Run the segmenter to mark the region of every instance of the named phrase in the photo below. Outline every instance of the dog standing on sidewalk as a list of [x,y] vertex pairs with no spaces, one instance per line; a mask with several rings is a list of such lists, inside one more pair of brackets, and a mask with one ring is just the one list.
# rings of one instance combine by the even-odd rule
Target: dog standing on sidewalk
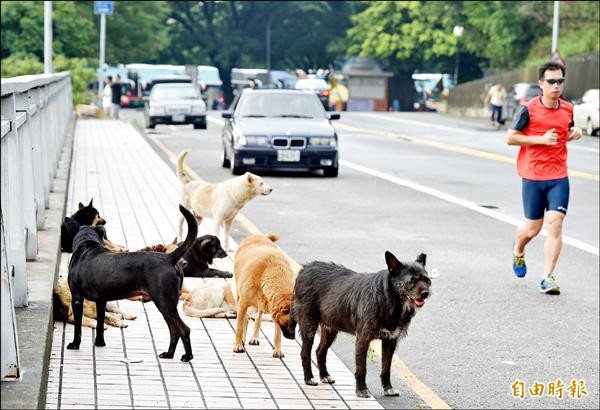
[[96,332],[95,346],[105,346],[104,331],[105,308],[108,301],[129,298],[135,296],[142,296],[145,302],[152,300],[165,319],[170,333],[169,349],[158,356],[162,358],[173,358],[178,341],[182,339],[186,351],[181,360],[187,362],[193,358],[190,339],[190,330],[180,317],[177,310],[179,297],[183,282],[183,274],[176,263],[193,244],[198,232],[196,221],[190,212],[180,204],[179,208],[188,223],[188,234],[183,245],[170,254],[151,252],[114,253],[105,248],[102,243],[103,227],[82,226],[73,218],[65,218],[66,227],[73,237],[74,251],[68,268],[68,280],[72,295],[72,307],[75,321],[74,338],[66,349],[79,349],[81,341],[81,332],[84,298],[96,303],[97,318],[98,324]]
[[[248,172],[241,176],[219,183],[211,183],[200,180],[193,180],[184,172],[184,160],[190,150],[185,150],[180,153],[177,160],[176,173],[182,185],[180,195],[180,201],[184,206],[193,210],[199,225],[204,217],[212,219],[214,223],[214,233],[218,238],[221,225],[224,230],[222,243],[225,250],[229,250],[229,235],[234,219],[245,204],[258,195],[267,195],[272,192],[272,188],[265,184],[261,177]],[[183,231],[183,219],[180,215],[178,229],[178,238],[182,239]]]
[[294,337],[296,323],[298,322],[302,339],[301,357],[306,385],[318,385],[313,376],[311,365],[311,353],[317,326],[321,326],[320,342],[316,352],[321,383],[335,383],[334,379],[330,376],[326,366],[327,351],[340,331],[356,335],[355,359],[356,363],[356,396],[365,398],[370,396],[366,383],[366,358],[370,342],[374,339],[382,339],[382,353],[381,381],[385,396],[396,396],[400,393],[392,387],[390,380],[390,369],[393,355],[399,339],[405,336],[409,325],[417,310],[425,304],[425,299],[429,297],[431,282],[425,270],[426,254],[420,254],[415,261],[402,263],[391,252],[385,252],[387,269],[373,274],[361,274],[334,263],[316,262],[306,263],[297,275],[292,303],[292,317],[290,321],[288,334]]

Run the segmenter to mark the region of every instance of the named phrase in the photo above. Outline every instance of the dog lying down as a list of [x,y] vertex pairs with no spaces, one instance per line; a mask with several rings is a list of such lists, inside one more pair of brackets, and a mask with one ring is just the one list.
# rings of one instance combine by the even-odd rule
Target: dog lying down
[[208,282],[200,284],[185,296],[182,297],[184,301],[182,308],[183,312],[188,316],[202,318],[235,318],[237,306],[235,291],[235,284],[233,281],[223,282]]
[[68,281],[72,296],[72,306],[75,325],[73,341],[66,346],[68,350],[79,349],[81,341],[81,330],[84,298],[96,302],[97,318],[98,324],[96,330],[95,346],[105,346],[104,331],[105,308],[108,301],[128,298],[134,296],[142,296],[144,301],[152,300],[162,315],[169,329],[170,339],[168,351],[159,354],[160,358],[173,358],[179,339],[183,342],[185,352],[180,361],[189,361],[193,358],[190,337],[190,330],[180,317],[178,311],[178,301],[183,282],[183,274],[177,263],[186,251],[192,247],[197,235],[197,223],[190,211],[180,204],[179,208],[188,224],[188,234],[183,245],[170,254],[154,252],[140,252],[118,253],[111,252],[102,245],[102,227],[82,226],[72,218],[65,218],[65,223],[73,238],[73,255],[69,264]]
[[425,270],[426,254],[420,254],[414,262],[400,262],[391,252],[385,252],[387,269],[373,274],[361,274],[334,263],[314,262],[305,264],[297,276],[292,303],[292,316],[287,334],[293,337],[296,323],[298,323],[302,339],[301,357],[305,383],[309,385],[316,385],[311,368],[311,352],[315,334],[320,323],[320,343],[316,351],[320,380],[324,383],[334,383],[334,379],[330,376],[326,366],[327,351],[340,331],[356,335],[355,357],[356,361],[356,393],[358,397],[370,397],[366,382],[366,360],[369,343],[374,339],[381,339],[382,349],[381,383],[386,396],[396,396],[400,393],[392,387],[390,380],[390,368],[394,351],[399,340],[406,335],[409,325],[417,310],[423,306],[430,293],[431,282]]

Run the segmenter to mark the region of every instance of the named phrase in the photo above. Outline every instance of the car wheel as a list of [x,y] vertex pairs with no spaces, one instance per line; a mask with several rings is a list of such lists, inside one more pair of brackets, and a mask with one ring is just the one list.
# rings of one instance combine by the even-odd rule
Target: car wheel
[[226,154],[226,150],[224,146],[223,148],[222,166],[222,167],[227,168],[231,167],[230,166],[230,161],[227,157]]
[[331,167],[325,168],[323,170],[324,177],[337,177],[339,172],[339,168],[337,162],[335,165]]
[[592,136],[594,133],[593,123],[592,122],[590,118],[588,118],[586,126],[586,132],[588,136]]
[[207,123],[205,118],[203,121],[196,123],[193,124],[194,129],[207,129]]
[[152,129],[154,129],[156,125],[153,121],[149,120],[147,124],[147,128]]
[[230,160],[230,169],[233,175],[241,175],[243,172],[243,168],[235,165],[235,152],[233,149],[232,152]]

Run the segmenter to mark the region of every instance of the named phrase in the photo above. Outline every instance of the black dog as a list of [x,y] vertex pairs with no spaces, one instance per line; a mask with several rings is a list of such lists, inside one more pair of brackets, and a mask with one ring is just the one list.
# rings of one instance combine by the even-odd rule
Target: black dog
[[[81,225],[103,225],[106,223],[104,219],[100,217],[99,211],[93,207],[93,198],[87,206],[85,206],[80,202],[78,211],[76,212],[70,217],[76,221]],[[73,252],[73,235],[70,234],[64,222],[61,225],[61,250],[65,252]]]
[[[196,239],[193,246],[184,254],[183,259],[187,262],[187,266],[183,270],[184,276],[191,277],[216,277],[229,278],[233,277],[232,273],[209,268],[209,264],[213,264],[213,258],[223,258],[227,256],[226,251],[221,247],[220,240],[215,235],[205,235]],[[181,243],[177,245],[182,246]]]
[[360,397],[370,397],[365,380],[366,376],[366,357],[370,342],[374,339],[382,339],[382,359],[381,382],[386,396],[394,396],[400,394],[390,384],[390,366],[398,340],[405,336],[409,325],[418,308],[422,307],[430,293],[431,282],[424,268],[426,255],[421,253],[414,262],[400,263],[391,252],[386,252],[385,257],[388,269],[374,274],[360,274],[336,264],[320,262],[312,262],[305,265],[297,276],[292,303],[292,318],[289,325],[290,334],[294,334],[295,326],[298,322],[302,339],[301,354],[305,383],[309,385],[316,385],[311,368],[311,351],[317,327],[321,324],[320,343],[316,352],[320,378],[322,383],[334,383],[334,379],[330,377],[326,365],[327,351],[340,331],[356,335],[356,394]]
[[165,319],[170,333],[170,343],[168,351],[160,354],[160,358],[172,358],[180,337],[183,341],[185,353],[180,359],[187,362],[193,358],[190,340],[190,330],[181,319],[177,310],[178,302],[183,280],[183,273],[176,266],[177,262],[193,244],[197,234],[197,225],[195,217],[180,204],[179,208],[188,223],[188,234],[182,246],[169,254],[154,252],[142,252],[114,253],[105,248],[102,241],[104,227],[80,226],[73,218],[65,218],[66,227],[73,236],[74,251],[69,265],[68,280],[72,295],[72,306],[75,322],[74,339],[66,348],[71,349],[79,349],[81,338],[81,329],[84,298],[96,302],[97,312],[96,346],[105,346],[104,331],[105,306],[107,301],[142,296],[145,302],[152,300]]

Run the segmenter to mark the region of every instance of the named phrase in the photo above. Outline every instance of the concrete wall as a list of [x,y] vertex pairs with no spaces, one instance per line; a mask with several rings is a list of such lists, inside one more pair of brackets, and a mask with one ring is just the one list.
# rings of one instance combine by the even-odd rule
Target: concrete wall
[[[537,67],[529,67],[494,76],[488,77],[462,84],[451,90],[447,103],[440,106],[439,111],[446,112],[453,115],[482,118],[487,118],[490,114],[490,108],[485,102],[485,98],[490,87],[496,82],[501,82],[508,91],[513,84],[521,82],[527,82],[534,83],[538,81],[537,74]],[[600,75],[599,52],[572,57],[565,60],[567,68],[565,88],[563,98],[570,100],[580,99],[585,90],[592,88],[600,88]]]

